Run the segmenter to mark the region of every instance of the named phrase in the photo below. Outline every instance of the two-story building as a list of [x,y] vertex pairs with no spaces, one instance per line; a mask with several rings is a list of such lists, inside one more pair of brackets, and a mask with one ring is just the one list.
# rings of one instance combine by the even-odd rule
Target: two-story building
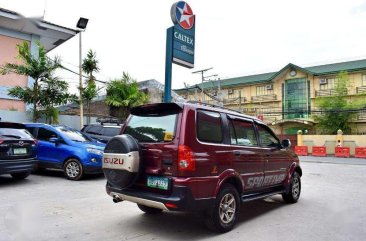
[[[227,79],[206,82],[187,88],[174,90],[179,94],[188,100],[200,101],[215,104],[221,103],[226,107],[232,109],[261,118],[273,128],[277,134],[294,134],[300,129],[309,133],[316,133],[316,123],[312,117],[316,114],[319,114],[316,99],[320,97],[335,95],[335,84],[337,80],[337,75],[342,71],[347,71],[349,78],[349,82],[346,90],[348,101],[355,101],[366,97],[366,59],[360,60],[307,67],[300,67],[290,63],[277,72],[266,73]],[[355,133],[366,133],[366,105],[357,114],[352,131]]]
[[[76,35],[78,31],[51,23],[40,19],[32,19],[26,18],[15,12],[1,8],[0,9],[0,67],[6,63],[20,63],[20,60],[16,58],[18,55],[17,44],[27,41],[30,46],[33,55],[37,56],[38,50],[36,43],[39,41],[45,48],[46,52],[50,51]],[[8,90],[16,86],[24,87],[31,86],[34,82],[30,77],[13,74],[9,74],[7,75],[0,75],[0,110],[11,110],[24,112],[27,108],[24,102],[8,95]]]

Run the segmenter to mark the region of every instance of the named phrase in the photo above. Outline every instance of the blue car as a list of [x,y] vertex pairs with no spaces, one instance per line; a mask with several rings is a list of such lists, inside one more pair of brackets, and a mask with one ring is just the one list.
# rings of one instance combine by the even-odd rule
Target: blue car
[[39,168],[50,168],[63,170],[65,177],[71,180],[78,180],[82,178],[84,174],[91,174],[102,173],[102,157],[105,144],[96,141],[79,131],[69,127],[61,125],[35,124],[25,124],[26,128],[38,141],[37,155],[39,163]]

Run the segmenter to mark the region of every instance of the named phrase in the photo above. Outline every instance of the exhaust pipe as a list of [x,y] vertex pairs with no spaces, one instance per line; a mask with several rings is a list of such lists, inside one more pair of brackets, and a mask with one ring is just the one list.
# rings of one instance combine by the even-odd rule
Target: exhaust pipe
[[114,195],[112,200],[113,200],[114,203],[117,203],[123,201],[119,196],[115,195]]

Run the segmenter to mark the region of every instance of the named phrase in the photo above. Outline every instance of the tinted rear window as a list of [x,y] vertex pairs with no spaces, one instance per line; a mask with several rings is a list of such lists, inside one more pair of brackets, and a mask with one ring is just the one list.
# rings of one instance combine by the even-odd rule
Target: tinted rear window
[[222,134],[222,130],[221,117],[219,113],[208,111],[198,111],[197,114],[197,136],[200,141],[219,143],[222,142],[223,137]]
[[24,129],[18,129],[4,128],[0,128],[0,137],[6,137],[10,138],[23,139],[23,138],[28,139],[33,139],[32,135],[26,130]]
[[101,133],[102,135],[109,136],[114,136],[119,135],[121,130],[120,128],[112,127],[104,127]]
[[156,142],[173,141],[175,134],[177,114],[169,114],[171,115],[157,116],[132,116],[123,134],[128,134],[134,137],[140,142]]

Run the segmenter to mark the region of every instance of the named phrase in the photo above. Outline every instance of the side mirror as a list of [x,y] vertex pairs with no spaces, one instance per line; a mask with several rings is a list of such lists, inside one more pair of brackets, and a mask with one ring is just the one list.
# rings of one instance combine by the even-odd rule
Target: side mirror
[[289,139],[285,139],[283,140],[282,140],[281,144],[283,148],[286,148],[287,149],[291,147],[291,141]]
[[55,143],[57,145],[59,141],[60,140],[56,137],[51,137],[50,139],[49,137],[49,142]]

